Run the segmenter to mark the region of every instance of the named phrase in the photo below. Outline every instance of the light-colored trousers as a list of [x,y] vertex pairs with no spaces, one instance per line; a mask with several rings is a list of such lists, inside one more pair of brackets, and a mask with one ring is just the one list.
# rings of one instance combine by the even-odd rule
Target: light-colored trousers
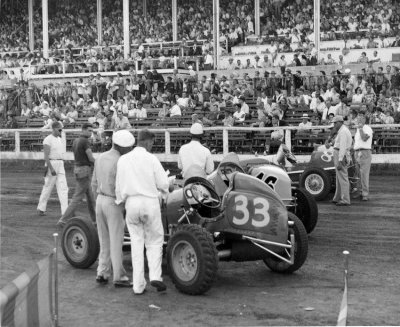
[[359,189],[361,189],[361,195],[366,198],[369,194],[369,179],[372,157],[371,150],[356,150],[355,154],[356,166],[357,171],[358,169],[359,181]]
[[68,189],[65,172],[64,166],[64,162],[61,160],[51,160],[51,163],[57,175],[53,177],[49,168],[44,179],[44,185],[40,197],[37,210],[46,212],[47,204],[55,184],[56,185],[58,196],[61,206],[61,214],[64,214],[68,206]]
[[117,281],[126,276],[126,272],[123,266],[123,254],[122,250],[124,235],[124,230],[125,222],[123,216],[123,206],[115,204],[115,198],[106,196],[99,194],[96,201],[96,219],[100,245],[99,263],[97,270],[97,275],[101,275],[106,278],[111,277],[111,266],[113,273],[113,281]]
[[[341,170],[335,169],[336,173],[336,189],[333,201],[345,203],[350,204],[350,195],[349,188],[348,167],[342,165],[342,169]],[[335,167],[337,167],[339,162],[339,152],[338,150],[334,150],[333,155],[334,163]]]
[[151,198],[143,196],[131,196],[126,201],[126,220],[131,240],[131,248],[133,272],[133,291],[136,293],[142,293],[146,286],[146,281],[144,275],[144,245],[146,248],[146,253],[149,269],[149,277],[150,281],[157,280],[162,282],[162,253],[164,238],[164,232],[162,224],[159,200],[158,198]]

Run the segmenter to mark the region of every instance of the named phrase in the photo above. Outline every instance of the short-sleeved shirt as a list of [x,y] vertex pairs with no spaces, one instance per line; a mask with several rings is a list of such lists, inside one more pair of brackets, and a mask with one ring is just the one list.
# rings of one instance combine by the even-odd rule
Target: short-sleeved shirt
[[210,174],[214,169],[214,163],[211,154],[210,150],[205,147],[201,145],[199,141],[192,140],[191,142],[182,146],[179,151],[178,163],[178,167],[182,170],[182,174],[184,178],[185,174],[189,167],[193,165],[198,165],[204,170],[206,174]]
[[43,143],[44,145],[48,145],[50,148],[49,159],[52,160],[63,160],[66,152],[66,145],[63,141],[61,137],[55,137],[54,135],[50,134],[44,139]]
[[92,164],[88,157],[86,153],[86,150],[90,148],[89,139],[88,137],[80,136],[79,138],[75,139],[73,145],[73,149],[75,161],[75,165],[78,166],[91,166]]
[[367,125],[364,125],[362,129],[364,133],[364,134],[369,135],[369,138],[365,141],[362,140],[359,129],[357,129],[354,139],[354,150],[367,149],[372,149],[372,139],[373,131],[371,127]]

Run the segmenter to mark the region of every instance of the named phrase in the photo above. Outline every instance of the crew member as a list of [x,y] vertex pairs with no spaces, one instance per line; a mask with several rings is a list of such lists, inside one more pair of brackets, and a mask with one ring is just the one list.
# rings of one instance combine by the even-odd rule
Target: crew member
[[190,166],[195,165],[199,166],[204,170],[206,174],[210,174],[214,169],[214,163],[211,154],[210,150],[203,146],[200,142],[203,135],[203,126],[199,123],[195,123],[190,127],[190,132],[192,139],[188,144],[183,145],[179,151],[178,164],[178,168],[182,169],[182,174],[183,178],[187,178],[185,176]]
[[334,144],[334,149],[333,156],[336,173],[336,191],[332,202],[339,206],[346,206],[350,205],[350,195],[348,173],[348,165],[350,162],[350,149],[352,145],[352,138],[351,133],[347,127],[343,123],[344,121],[342,116],[338,115],[333,118],[334,127],[337,131],[337,135]]
[[66,223],[74,214],[79,204],[86,195],[87,204],[92,221],[96,221],[95,203],[92,191],[90,186],[92,177],[92,167],[95,161],[90,147],[89,138],[92,136],[93,130],[92,124],[86,122],[82,127],[82,131],[80,137],[74,140],[73,145],[74,161],[75,159],[74,168],[74,173],[76,181],[75,190],[74,194],[68,207],[56,225],[63,227]]
[[116,182],[116,203],[119,204],[125,202],[126,216],[126,221],[131,240],[133,275],[133,292],[138,295],[145,293],[146,281],[144,275],[144,245],[146,248],[146,253],[149,269],[149,276],[151,285],[159,291],[165,291],[167,286],[163,283],[161,266],[162,260],[162,252],[164,237],[164,232],[161,217],[159,198],[159,192],[166,194],[169,188],[168,176],[157,157],[150,153],[152,147],[154,142],[155,135],[146,129],[139,130],[137,147],[133,150],[120,158],[117,165]]
[[61,135],[63,127],[61,122],[57,121],[52,123],[52,133],[45,138],[43,142],[44,153],[44,157],[46,168],[43,188],[40,197],[37,209],[41,216],[45,215],[48,199],[49,199],[54,186],[56,185],[58,195],[61,206],[61,214],[64,214],[68,206],[68,188],[65,175],[64,162],[63,162],[66,151],[66,143],[61,139]]
[[357,118],[358,122],[357,130],[355,135],[354,142],[355,157],[356,163],[356,168],[359,174],[361,187],[358,189],[361,189],[361,197],[362,201],[368,201],[369,191],[369,176],[372,158],[371,150],[372,148],[372,141],[373,131],[371,127],[365,124],[366,120],[364,113],[359,113]]
[[113,133],[112,139],[113,145],[112,149],[100,155],[96,160],[91,184],[93,192],[96,196],[96,217],[97,227],[100,243],[100,250],[96,281],[101,284],[107,283],[112,269],[113,275],[113,282],[115,287],[132,287],[123,265],[123,255],[122,250],[124,235],[124,230],[125,222],[123,212],[123,205],[115,205],[115,184],[117,163],[121,155],[125,154],[132,150],[135,140],[132,134],[126,130],[122,130]]

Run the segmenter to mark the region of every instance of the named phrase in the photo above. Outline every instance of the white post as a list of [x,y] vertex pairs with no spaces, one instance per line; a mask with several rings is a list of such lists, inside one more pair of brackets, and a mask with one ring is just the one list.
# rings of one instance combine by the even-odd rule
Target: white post
[[168,156],[171,154],[170,143],[170,132],[167,130],[165,130],[165,155]]
[[228,154],[229,152],[229,146],[228,135],[228,131],[227,129],[223,129],[223,154],[224,156]]
[[97,39],[98,45],[101,46],[102,44],[102,33],[103,35],[102,26],[102,0],[97,0],[97,34],[98,32]]
[[54,327],[58,327],[58,303],[59,305],[58,296],[58,246],[58,233],[54,233],[53,235],[55,244],[54,253],[54,261],[49,264],[54,264],[53,269],[54,267]]
[[143,0],[143,16],[146,17],[147,15],[147,0]]
[[320,0],[314,0],[314,41],[317,52],[316,57],[317,55],[317,61],[319,61],[320,43]]
[[30,51],[34,51],[34,34],[33,15],[33,0],[28,0],[28,8],[29,26],[29,47]]
[[291,130],[286,130],[285,133],[285,143],[289,150],[291,151]]
[[255,24],[254,28],[255,30],[255,34],[258,36],[260,36],[260,0],[255,0],[255,19],[254,24]]
[[123,0],[123,25],[124,45],[124,59],[128,59],[130,51],[130,45],[129,26],[129,0]]
[[219,47],[220,49],[219,38],[219,0],[213,0],[213,28],[214,58],[214,65],[213,69],[219,69]]
[[43,56],[44,58],[48,58],[49,53],[48,52],[49,44],[48,25],[48,0],[42,0],[42,17],[43,37]]
[[177,42],[178,37],[177,36],[177,0],[172,0],[172,28],[173,38],[173,42]]
[[175,55],[173,59],[174,61],[174,69],[178,69],[177,58]]
[[19,131],[15,131],[15,152],[18,156],[20,153],[20,133]]
[[200,58],[196,57],[196,73],[199,74],[199,59]]

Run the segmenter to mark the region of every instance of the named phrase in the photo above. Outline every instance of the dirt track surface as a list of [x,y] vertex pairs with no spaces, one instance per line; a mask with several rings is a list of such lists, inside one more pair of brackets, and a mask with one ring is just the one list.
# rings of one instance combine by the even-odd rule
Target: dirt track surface
[[[60,295],[60,326],[210,326],[289,325],[335,325],[343,292],[343,250],[350,251],[348,314],[348,325],[400,325],[399,257],[400,189],[399,177],[388,177],[372,176],[371,181],[372,201],[365,203],[354,201],[351,207],[336,207],[328,202],[319,202],[320,218],[316,228],[309,238],[309,256],[303,267],[294,274],[285,276],[271,272],[262,262],[248,262],[244,263],[220,262],[217,282],[205,296],[188,296],[177,292],[167,274],[164,276],[168,289],[166,294],[159,295],[148,285],[148,292],[143,296],[133,296],[131,289],[116,289],[111,285],[100,287],[95,282],[97,264],[86,270],[74,269],[67,263],[60,250],[59,261]],[[29,267],[31,263],[39,260],[53,249],[53,232],[57,231],[55,224],[61,214],[55,191],[49,203],[47,216],[39,217],[36,213],[36,207],[43,181],[41,171],[13,172],[10,167],[1,170],[1,269],[0,288],[12,280]],[[74,183],[69,172],[68,183],[71,197]],[[125,266],[131,270],[128,252],[125,257]],[[86,215],[87,209],[82,204],[82,213]],[[149,308],[150,304],[157,305],[160,309]],[[314,309],[307,311],[308,306]]]

